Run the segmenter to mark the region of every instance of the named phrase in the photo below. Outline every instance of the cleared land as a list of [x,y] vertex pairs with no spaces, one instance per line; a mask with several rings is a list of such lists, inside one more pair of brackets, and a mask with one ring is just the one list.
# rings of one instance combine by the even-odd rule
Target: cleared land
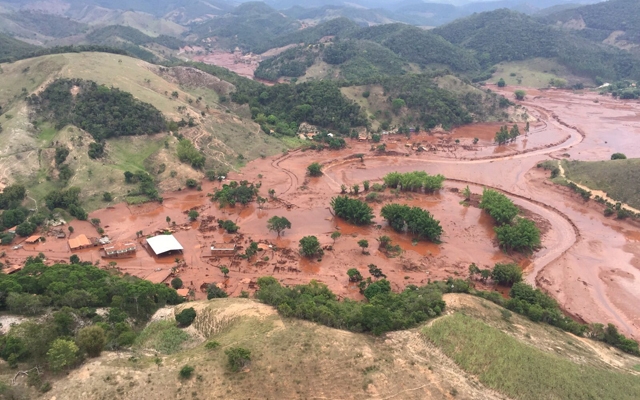
[[536,58],[524,61],[503,62],[496,65],[496,71],[493,76],[489,81],[494,83],[503,78],[508,86],[521,86],[533,88],[544,88],[549,87],[551,79],[563,79],[569,84],[574,84],[578,82],[590,83],[590,80],[573,75],[567,68],[551,59],[539,58]]

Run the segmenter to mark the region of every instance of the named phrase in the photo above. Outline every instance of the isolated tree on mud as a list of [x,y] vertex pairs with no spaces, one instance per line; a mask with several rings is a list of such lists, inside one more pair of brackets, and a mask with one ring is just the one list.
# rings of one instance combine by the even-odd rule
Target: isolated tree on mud
[[224,266],[220,266],[220,270],[222,274],[223,272],[224,277],[227,278],[229,273],[229,269],[226,266],[222,265]]
[[315,177],[321,176],[322,174],[322,168],[320,164],[316,162],[314,162],[307,167],[307,170],[310,176]]
[[357,269],[353,268],[352,268],[347,271],[347,273],[350,282],[359,282],[363,280],[363,276],[361,274]]
[[507,224],[494,228],[497,235],[498,242],[501,248],[506,251],[526,252],[529,253],[533,252],[541,243],[540,236],[540,232],[533,221],[523,218],[519,218],[513,225]]
[[274,216],[267,221],[267,227],[269,231],[273,231],[277,232],[278,238],[285,229],[291,229],[291,222],[285,217]]
[[357,199],[353,199],[346,196],[339,196],[331,199],[331,206],[336,216],[340,217],[350,223],[357,225],[369,225],[374,217],[372,208],[367,204]]
[[377,279],[381,278],[386,278],[386,277],[385,273],[384,275],[381,269],[379,268],[374,264],[369,264],[368,266],[369,272],[371,275]]
[[315,256],[321,257],[323,255],[323,251],[317,237],[313,236],[304,236],[299,242],[301,254],[306,257],[311,258]]
[[516,90],[514,93],[517,100],[524,100],[526,96],[526,92],[523,90]]
[[331,235],[331,239],[333,240],[333,244],[335,245],[335,241],[339,238],[341,237],[341,233],[337,231],[334,231]]
[[358,241],[358,246],[362,248],[362,254],[365,254],[365,249],[369,247],[369,244],[367,240],[365,239],[361,239],[363,240]]
[[194,221],[199,217],[199,213],[195,210],[191,210],[190,212],[189,210],[188,216],[190,220],[190,221]]

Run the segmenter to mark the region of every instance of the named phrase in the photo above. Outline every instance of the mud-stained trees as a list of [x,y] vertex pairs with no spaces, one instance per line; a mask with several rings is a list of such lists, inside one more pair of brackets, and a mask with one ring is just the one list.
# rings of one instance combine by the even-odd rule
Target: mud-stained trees
[[300,251],[303,256],[311,258],[314,257],[320,257],[324,254],[321,246],[316,236],[304,236],[299,242]]
[[388,204],[383,207],[381,211],[381,216],[386,219],[390,226],[398,232],[408,232],[420,239],[434,242],[438,242],[443,231],[438,220],[435,219],[429,212],[418,207],[410,207],[406,205],[394,204]]
[[339,196],[331,199],[331,206],[336,216],[341,218],[354,225],[366,225],[370,224],[374,216],[372,208],[364,202],[344,196]]
[[267,221],[267,227],[269,231],[276,231],[278,238],[282,232],[286,229],[291,229],[291,222],[285,217],[274,216]]

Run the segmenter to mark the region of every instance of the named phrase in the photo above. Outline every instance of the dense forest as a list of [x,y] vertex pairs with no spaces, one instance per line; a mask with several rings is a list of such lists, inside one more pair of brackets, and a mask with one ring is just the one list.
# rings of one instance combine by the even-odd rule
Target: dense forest
[[[28,103],[35,111],[35,118],[54,122],[57,130],[69,124],[77,126],[87,131],[98,141],[112,137],[158,133],[166,129],[166,122],[161,112],[151,105],[137,100],[129,93],[99,85],[94,82],[77,79],[58,79],[51,84],[39,95],[34,94],[28,98]],[[78,94],[74,96],[71,90],[76,90]]]
[[172,49],[176,50],[185,45],[185,42],[177,38],[165,35],[161,35],[157,37],[152,37],[145,34],[136,29],[127,26],[117,25],[110,25],[93,31],[86,36],[87,40],[94,44],[106,44],[111,43],[112,40],[117,39],[128,41],[136,45],[146,45],[154,43]]

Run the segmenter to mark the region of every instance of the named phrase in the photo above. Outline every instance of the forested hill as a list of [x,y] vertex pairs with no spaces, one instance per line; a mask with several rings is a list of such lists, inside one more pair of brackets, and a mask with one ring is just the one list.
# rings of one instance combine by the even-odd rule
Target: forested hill
[[30,53],[39,49],[39,47],[20,41],[6,35],[0,33],[0,59],[19,57]]
[[636,43],[640,44],[640,1],[636,0],[610,0],[604,2],[560,11],[544,18],[544,21],[553,24],[564,24],[574,22],[576,27],[580,30],[579,34],[602,40],[606,39],[613,31],[623,31],[624,33],[619,39],[632,41]]
[[536,57],[555,58],[574,73],[592,77],[599,76],[606,79],[640,78],[640,59],[630,53],[577,36],[569,32],[546,25],[526,15],[505,9],[495,11],[477,14],[453,22],[432,31],[450,42],[474,51],[481,65],[488,66],[503,61],[525,60]]

